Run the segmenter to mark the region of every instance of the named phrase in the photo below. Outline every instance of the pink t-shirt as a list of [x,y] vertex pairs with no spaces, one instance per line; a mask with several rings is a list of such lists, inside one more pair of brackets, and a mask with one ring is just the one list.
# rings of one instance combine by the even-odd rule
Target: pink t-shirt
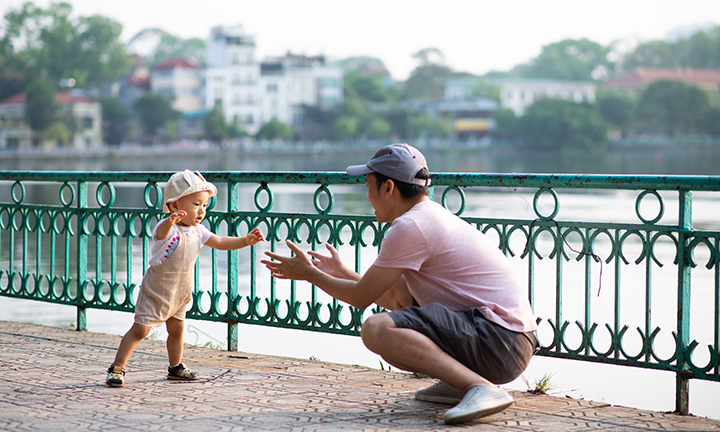
[[437,203],[427,200],[417,204],[404,214],[394,220],[382,243],[380,252],[374,264],[379,267],[407,269],[404,274],[410,292],[421,307],[430,303],[439,303],[453,310],[465,310],[477,307],[485,318],[508,329],[519,332],[535,331],[537,327],[527,296],[512,272],[509,262],[499,249],[482,233]]

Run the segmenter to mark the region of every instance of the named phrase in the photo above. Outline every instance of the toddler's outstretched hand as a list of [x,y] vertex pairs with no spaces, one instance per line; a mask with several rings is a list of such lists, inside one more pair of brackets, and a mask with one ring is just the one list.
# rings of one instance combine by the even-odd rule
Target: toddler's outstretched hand
[[178,210],[170,215],[167,219],[171,226],[175,225],[183,219],[187,214],[187,212],[183,210]]
[[250,231],[246,237],[247,244],[250,246],[254,245],[260,242],[260,241],[264,241],[265,239],[261,231],[257,227]]

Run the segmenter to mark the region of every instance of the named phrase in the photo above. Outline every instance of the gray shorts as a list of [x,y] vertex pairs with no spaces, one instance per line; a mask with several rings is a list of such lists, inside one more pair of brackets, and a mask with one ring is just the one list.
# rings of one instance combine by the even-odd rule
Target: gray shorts
[[422,307],[411,306],[388,313],[398,327],[410,329],[420,332],[429,338],[445,352],[486,379],[496,384],[508,383],[518,377],[526,368],[535,350],[537,342],[533,335],[511,331],[484,318],[477,308],[461,311],[453,311],[437,303],[433,303]]

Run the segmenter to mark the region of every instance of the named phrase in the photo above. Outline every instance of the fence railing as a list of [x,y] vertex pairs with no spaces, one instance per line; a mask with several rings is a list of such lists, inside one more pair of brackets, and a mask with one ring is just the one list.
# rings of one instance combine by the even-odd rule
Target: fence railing
[[[703,229],[693,228],[693,193],[700,194],[710,207],[720,198],[720,177],[694,176],[659,177],[642,176],[457,174],[433,174],[432,197],[496,240],[499,247],[524,274],[530,300],[538,318],[541,349],[538,355],[668,371],[676,374],[676,411],[688,413],[689,379],[720,381],[720,230],[710,221]],[[365,198],[363,179],[339,173],[301,172],[206,172],[204,176],[218,186],[219,194],[211,201],[206,224],[219,235],[244,235],[251,227],[260,226],[268,241],[242,250],[221,252],[204,247],[196,265],[193,301],[188,318],[227,323],[228,350],[238,349],[238,324],[252,324],[353,335],[357,335],[365,316],[378,310],[358,310],[338,302],[308,283],[274,280],[258,261],[263,250],[288,252],[283,240],[290,239],[311,250],[326,242],[335,245],[360,273],[370,265],[389,226],[377,223]],[[161,187],[172,172],[0,172],[0,295],[76,306],[78,331],[87,328],[87,308],[132,312],[140,281],[150,255],[152,226],[161,218]],[[531,217],[485,218],[477,203],[500,191],[527,194]],[[575,221],[559,218],[561,195],[567,208],[587,193],[604,199],[603,214],[592,214]],[[626,212],[631,220],[617,215]],[[698,347],[705,342],[707,353]]]

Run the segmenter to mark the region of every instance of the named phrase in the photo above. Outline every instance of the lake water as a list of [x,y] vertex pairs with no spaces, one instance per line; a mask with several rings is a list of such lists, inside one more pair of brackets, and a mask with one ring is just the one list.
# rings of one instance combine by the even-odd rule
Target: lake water
[[[614,151],[602,156],[592,155],[571,156],[485,149],[424,150],[432,172],[563,173],[614,174],[720,175],[720,150],[693,149]],[[0,159],[0,170],[109,171],[177,171],[187,168],[205,171],[343,171],[347,165],[366,162],[375,150],[365,148],[352,152],[317,151],[304,154],[281,153],[262,155],[223,150],[209,149],[200,155],[169,152],[145,157],[18,159]],[[553,375],[551,381],[555,387],[551,393],[658,411],[673,411],[675,374],[642,369],[538,357],[534,357],[523,378],[531,383],[547,374]],[[240,325],[239,338],[241,351],[362,365],[376,368],[385,367],[380,358],[367,350],[359,338],[245,325]],[[600,194],[574,194],[571,199],[564,196],[558,220],[579,220],[636,221],[634,214],[635,194],[621,191],[610,191]],[[493,217],[532,218],[532,194],[519,191],[494,191],[490,193],[468,193],[466,214]],[[66,327],[75,321],[75,308],[71,307],[0,297],[0,319]],[[690,385],[690,410],[693,414],[720,419],[720,384],[693,380]],[[132,314],[88,309],[88,330],[123,335],[132,323]],[[693,218],[696,226],[717,227],[720,207],[720,196],[698,193],[693,196]],[[188,320],[187,343],[224,345],[226,325]],[[707,275],[693,273],[693,302],[712,297],[712,279]],[[711,343],[711,326],[693,325],[692,339],[698,339],[701,347]],[[354,209],[362,207],[366,214],[371,214],[371,207],[355,192],[348,192]],[[654,304],[653,323],[664,329],[672,327],[672,315],[665,325]],[[522,378],[506,386],[521,390],[528,388]],[[669,305],[656,307],[671,315],[675,300],[670,299]],[[604,274],[602,284],[612,288],[612,275]],[[710,324],[706,316],[699,314],[693,319]],[[678,213],[671,206],[665,210],[669,218]],[[156,337],[165,338],[164,330],[159,328]],[[542,299],[538,299],[536,307],[542,307]],[[97,365],[101,371],[107,365]]]

